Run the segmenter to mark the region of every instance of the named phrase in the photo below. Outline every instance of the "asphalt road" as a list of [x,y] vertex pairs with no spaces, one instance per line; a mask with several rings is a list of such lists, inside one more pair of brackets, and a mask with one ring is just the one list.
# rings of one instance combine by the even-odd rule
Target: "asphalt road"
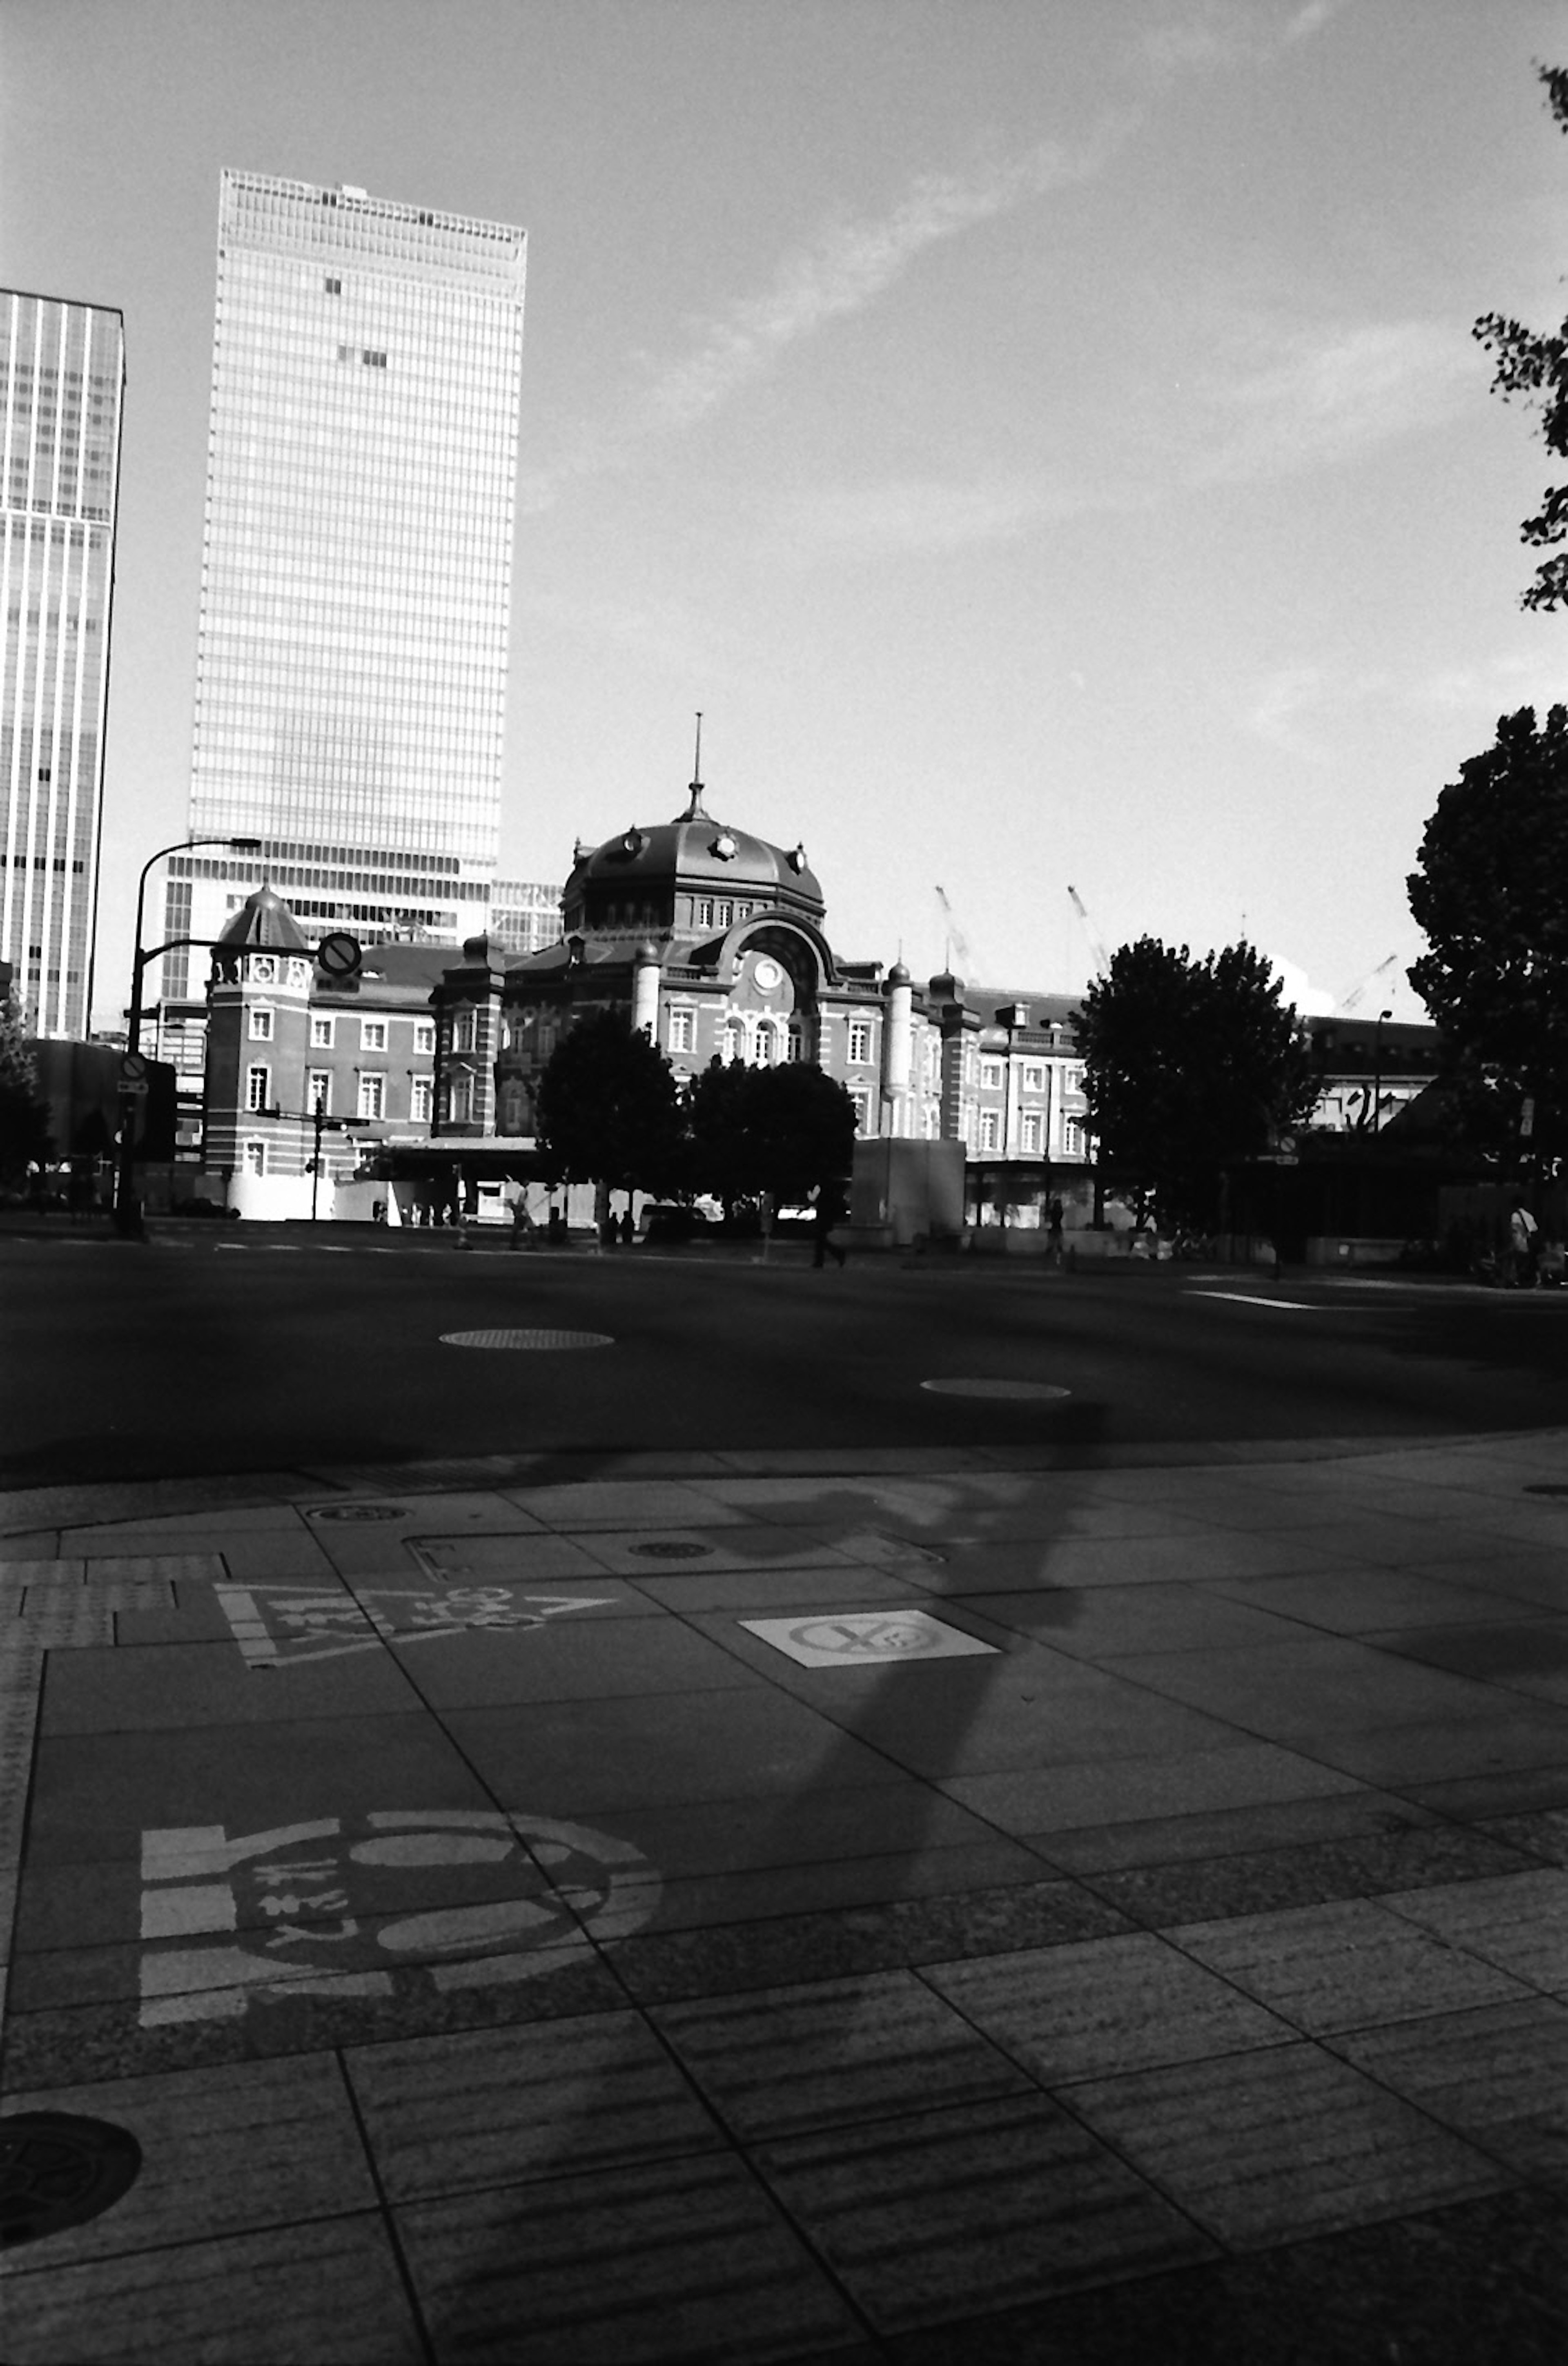
[[[672,1256],[468,1253],[443,1243],[298,1245],[261,1230],[141,1246],[56,1234],[0,1238],[0,1486],[533,1452],[1055,1445],[1087,1462],[1109,1446],[1433,1436],[1568,1422],[1568,1296],[1414,1284],[1404,1288],[1146,1267],[1069,1275],[964,1259],[910,1266],[885,1257],[817,1274],[794,1248],[775,1264]],[[597,1333],[608,1346],[490,1349],[445,1344],[448,1334],[495,1330]],[[968,1395],[929,1390],[928,1380],[1017,1384],[1062,1394]]]

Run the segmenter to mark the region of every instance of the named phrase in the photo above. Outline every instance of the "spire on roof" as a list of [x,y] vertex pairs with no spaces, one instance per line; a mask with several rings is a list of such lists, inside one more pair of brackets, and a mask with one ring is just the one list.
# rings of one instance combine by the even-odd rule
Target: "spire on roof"
[[701,778],[701,733],[702,711],[698,710],[696,715],[695,752],[694,765],[694,776],[690,785],[690,800],[687,811],[677,819],[683,821],[710,818],[703,803],[703,783]]

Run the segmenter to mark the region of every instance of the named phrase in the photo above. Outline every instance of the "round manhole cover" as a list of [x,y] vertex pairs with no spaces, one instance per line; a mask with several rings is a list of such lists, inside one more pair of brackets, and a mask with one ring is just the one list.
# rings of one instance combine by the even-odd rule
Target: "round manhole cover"
[[62,2112],[31,2112],[0,2119],[0,2244],[7,2248],[87,2222],[118,2203],[134,2180],[142,2163],[140,2147],[130,2133],[111,2124]]
[[682,1541],[671,1539],[654,1539],[632,1544],[627,1549],[630,1553],[642,1557],[670,1560],[683,1559],[711,1555],[715,1549],[706,1543]]
[[596,1333],[539,1328],[479,1330],[442,1335],[442,1344],[467,1348],[516,1350],[569,1350],[599,1347],[614,1344],[612,1336]]
[[400,1520],[410,1515],[404,1507],[388,1504],[351,1503],[313,1507],[307,1512],[307,1517],[319,1522],[367,1523]]
[[1066,1387],[1019,1380],[955,1377],[929,1379],[919,1384],[925,1391],[970,1398],[994,1400],[1044,1401],[1062,1400],[1071,1393]]

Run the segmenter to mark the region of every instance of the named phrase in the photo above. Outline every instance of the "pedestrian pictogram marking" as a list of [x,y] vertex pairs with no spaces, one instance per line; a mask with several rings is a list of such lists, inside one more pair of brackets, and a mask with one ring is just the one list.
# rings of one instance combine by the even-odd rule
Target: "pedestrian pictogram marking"
[[737,1623],[801,1665],[817,1668],[996,1654],[998,1648],[919,1609],[820,1614],[807,1617],[742,1619]]

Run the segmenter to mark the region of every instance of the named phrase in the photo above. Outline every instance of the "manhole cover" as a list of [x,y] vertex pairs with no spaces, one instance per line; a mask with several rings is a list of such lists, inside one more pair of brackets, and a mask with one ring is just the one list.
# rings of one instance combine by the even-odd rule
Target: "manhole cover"
[[60,2112],[32,2112],[0,2119],[0,2244],[7,2248],[83,2224],[106,2211],[122,2197],[138,2175],[142,2161],[140,2147],[130,2132],[106,2122]]
[[564,1350],[591,1348],[615,1344],[611,1335],[594,1333],[548,1329],[493,1329],[442,1335],[442,1344],[468,1348],[525,1350]]
[[385,1504],[348,1503],[310,1508],[307,1514],[308,1518],[321,1522],[362,1523],[394,1521],[410,1516],[404,1507]]
[[926,1380],[919,1384],[925,1391],[977,1399],[1034,1401],[1061,1400],[1071,1392],[1064,1387],[1025,1380],[979,1378],[939,1378]]
[[706,1543],[681,1541],[671,1539],[658,1539],[631,1544],[626,1550],[640,1557],[672,1560],[711,1555],[715,1549]]

